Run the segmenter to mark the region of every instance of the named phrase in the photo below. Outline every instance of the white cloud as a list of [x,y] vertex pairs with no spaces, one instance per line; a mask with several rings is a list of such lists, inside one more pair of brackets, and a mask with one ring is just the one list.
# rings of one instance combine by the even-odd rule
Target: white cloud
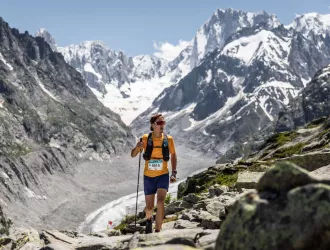
[[187,41],[179,40],[179,44],[178,45],[174,45],[170,43],[166,42],[154,42],[153,47],[158,51],[154,53],[154,55],[160,58],[162,58],[169,61],[174,59],[178,56],[181,51],[189,45],[189,42]]

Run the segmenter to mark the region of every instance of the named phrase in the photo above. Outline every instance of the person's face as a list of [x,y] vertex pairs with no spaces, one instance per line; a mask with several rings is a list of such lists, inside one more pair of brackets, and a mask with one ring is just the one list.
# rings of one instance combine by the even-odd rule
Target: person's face
[[164,128],[166,123],[164,118],[161,116],[159,117],[158,117],[156,121],[152,124],[154,131],[155,132],[163,132]]

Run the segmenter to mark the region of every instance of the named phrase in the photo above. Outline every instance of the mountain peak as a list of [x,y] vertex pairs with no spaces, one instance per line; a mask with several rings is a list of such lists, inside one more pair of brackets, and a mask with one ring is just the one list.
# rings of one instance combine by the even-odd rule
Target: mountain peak
[[35,36],[38,37],[42,37],[51,47],[53,51],[56,51],[56,45],[57,47],[55,39],[45,28],[40,28],[39,31],[36,32]]
[[240,30],[244,28],[249,28],[254,27],[259,25],[263,27],[268,30],[278,27],[280,23],[275,15],[268,14],[267,12],[263,11],[256,13],[249,12],[245,12],[240,10],[236,10],[229,8],[227,9],[217,9],[208,21],[201,26],[193,40],[193,48],[194,54],[191,59],[191,68],[195,67],[207,53],[212,51],[217,48],[221,48],[225,45],[226,41],[231,35]]
[[292,28],[302,33],[305,37],[309,37],[311,33],[311,32],[315,34],[321,34],[325,35],[330,33],[330,14],[321,14],[314,12],[310,12],[312,13],[307,13],[299,15],[298,15],[292,23],[286,26],[288,28]]

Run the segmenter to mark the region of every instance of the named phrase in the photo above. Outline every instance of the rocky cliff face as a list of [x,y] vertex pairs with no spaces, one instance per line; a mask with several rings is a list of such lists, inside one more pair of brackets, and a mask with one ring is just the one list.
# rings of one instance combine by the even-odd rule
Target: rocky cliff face
[[17,216],[25,216],[31,219],[45,207],[37,206],[38,202],[25,202],[32,197],[38,200],[49,199],[49,205],[53,198],[58,198],[65,195],[65,191],[54,188],[62,181],[76,171],[75,166],[78,162],[94,159],[100,160],[109,159],[124,152],[133,145],[134,139],[128,127],[123,123],[118,115],[102,105],[88,87],[79,72],[66,63],[62,55],[53,51],[47,42],[41,37],[34,38],[27,33],[19,33],[17,29],[11,29],[5,21],[0,18],[0,167],[0,203],[6,212],[13,213]]
[[330,65],[318,71],[312,81],[299,93],[298,97],[293,100],[287,108],[283,109],[279,116],[276,126],[276,131],[286,131],[294,129],[299,126],[302,126],[320,117],[330,115]]
[[61,54],[53,52],[45,41],[41,37],[33,38],[26,33],[21,35],[16,29],[10,29],[7,23],[1,20],[0,35],[1,44],[0,51],[1,55],[0,66],[0,93],[1,103],[0,112],[2,121],[1,126],[1,151],[3,155],[23,154],[39,147],[73,147],[79,150],[89,147],[94,149],[101,153],[106,153],[110,154],[122,151],[126,145],[130,145],[132,137],[128,129],[123,123],[118,115],[102,105],[92,93],[79,73],[67,64]]
[[329,47],[330,49],[329,37],[321,35],[313,37],[320,43],[309,40],[297,31],[287,29],[282,25],[269,30],[267,25],[260,23],[255,27],[241,29],[228,38],[224,47],[217,49],[206,55],[202,62],[177,84],[166,89],[155,100],[150,108],[140,115],[132,124],[137,133],[141,133],[151,113],[158,112],[163,113],[168,121],[167,130],[178,139],[193,147],[197,146],[201,150],[219,156],[223,154],[237,142],[242,143],[247,143],[251,135],[266,130],[272,129],[281,109],[287,106],[318,70],[330,62]]

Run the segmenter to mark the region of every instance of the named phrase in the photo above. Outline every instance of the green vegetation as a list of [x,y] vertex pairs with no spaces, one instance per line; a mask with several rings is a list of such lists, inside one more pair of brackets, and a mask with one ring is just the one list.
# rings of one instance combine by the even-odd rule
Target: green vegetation
[[330,154],[328,153],[318,153],[314,154],[309,154],[298,156],[294,156],[288,159],[291,162],[309,171],[312,171],[319,168],[323,166],[326,166],[330,164]]
[[294,145],[293,146],[281,148],[274,152],[274,155],[273,153],[272,158],[284,158],[292,156],[294,154],[302,153],[301,152],[302,148],[306,145],[303,143],[298,143]]
[[208,188],[216,184],[223,185],[230,187],[234,186],[237,180],[238,176],[238,172],[237,172],[233,174],[225,174],[223,173],[217,174],[215,178],[207,182],[203,185],[201,190],[198,192],[196,193],[198,194],[209,191],[208,190]]
[[12,225],[13,224],[11,220],[9,219],[7,220],[4,216],[3,211],[2,213],[2,209],[0,206],[0,236],[4,234],[9,235],[9,229]]
[[135,215],[126,215],[118,226],[114,227],[115,230],[122,230],[126,228],[127,226],[128,225],[134,222],[135,222]]
[[169,192],[166,196],[165,201],[166,206],[167,205],[171,202],[171,198],[172,198],[170,193]]
[[266,141],[266,145],[270,144],[272,145],[268,148],[271,149],[275,149],[283,145],[287,142],[291,141],[295,138],[296,138],[298,134],[297,133],[296,131],[291,131],[293,132],[284,132],[276,134],[272,136]]
[[122,222],[117,226],[113,228],[116,230],[120,230],[120,231],[124,230],[127,226],[129,224],[122,223]]
[[10,144],[12,145],[7,146],[7,152],[8,156],[16,158],[17,157],[25,155],[31,152],[31,149],[24,145],[19,144],[15,143]]
[[310,123],[306,125],[307,130],[308,129],[320,126],[321,125],[327,120],[327,117],[322,117],[317,119],[316,119],[311,122]]

